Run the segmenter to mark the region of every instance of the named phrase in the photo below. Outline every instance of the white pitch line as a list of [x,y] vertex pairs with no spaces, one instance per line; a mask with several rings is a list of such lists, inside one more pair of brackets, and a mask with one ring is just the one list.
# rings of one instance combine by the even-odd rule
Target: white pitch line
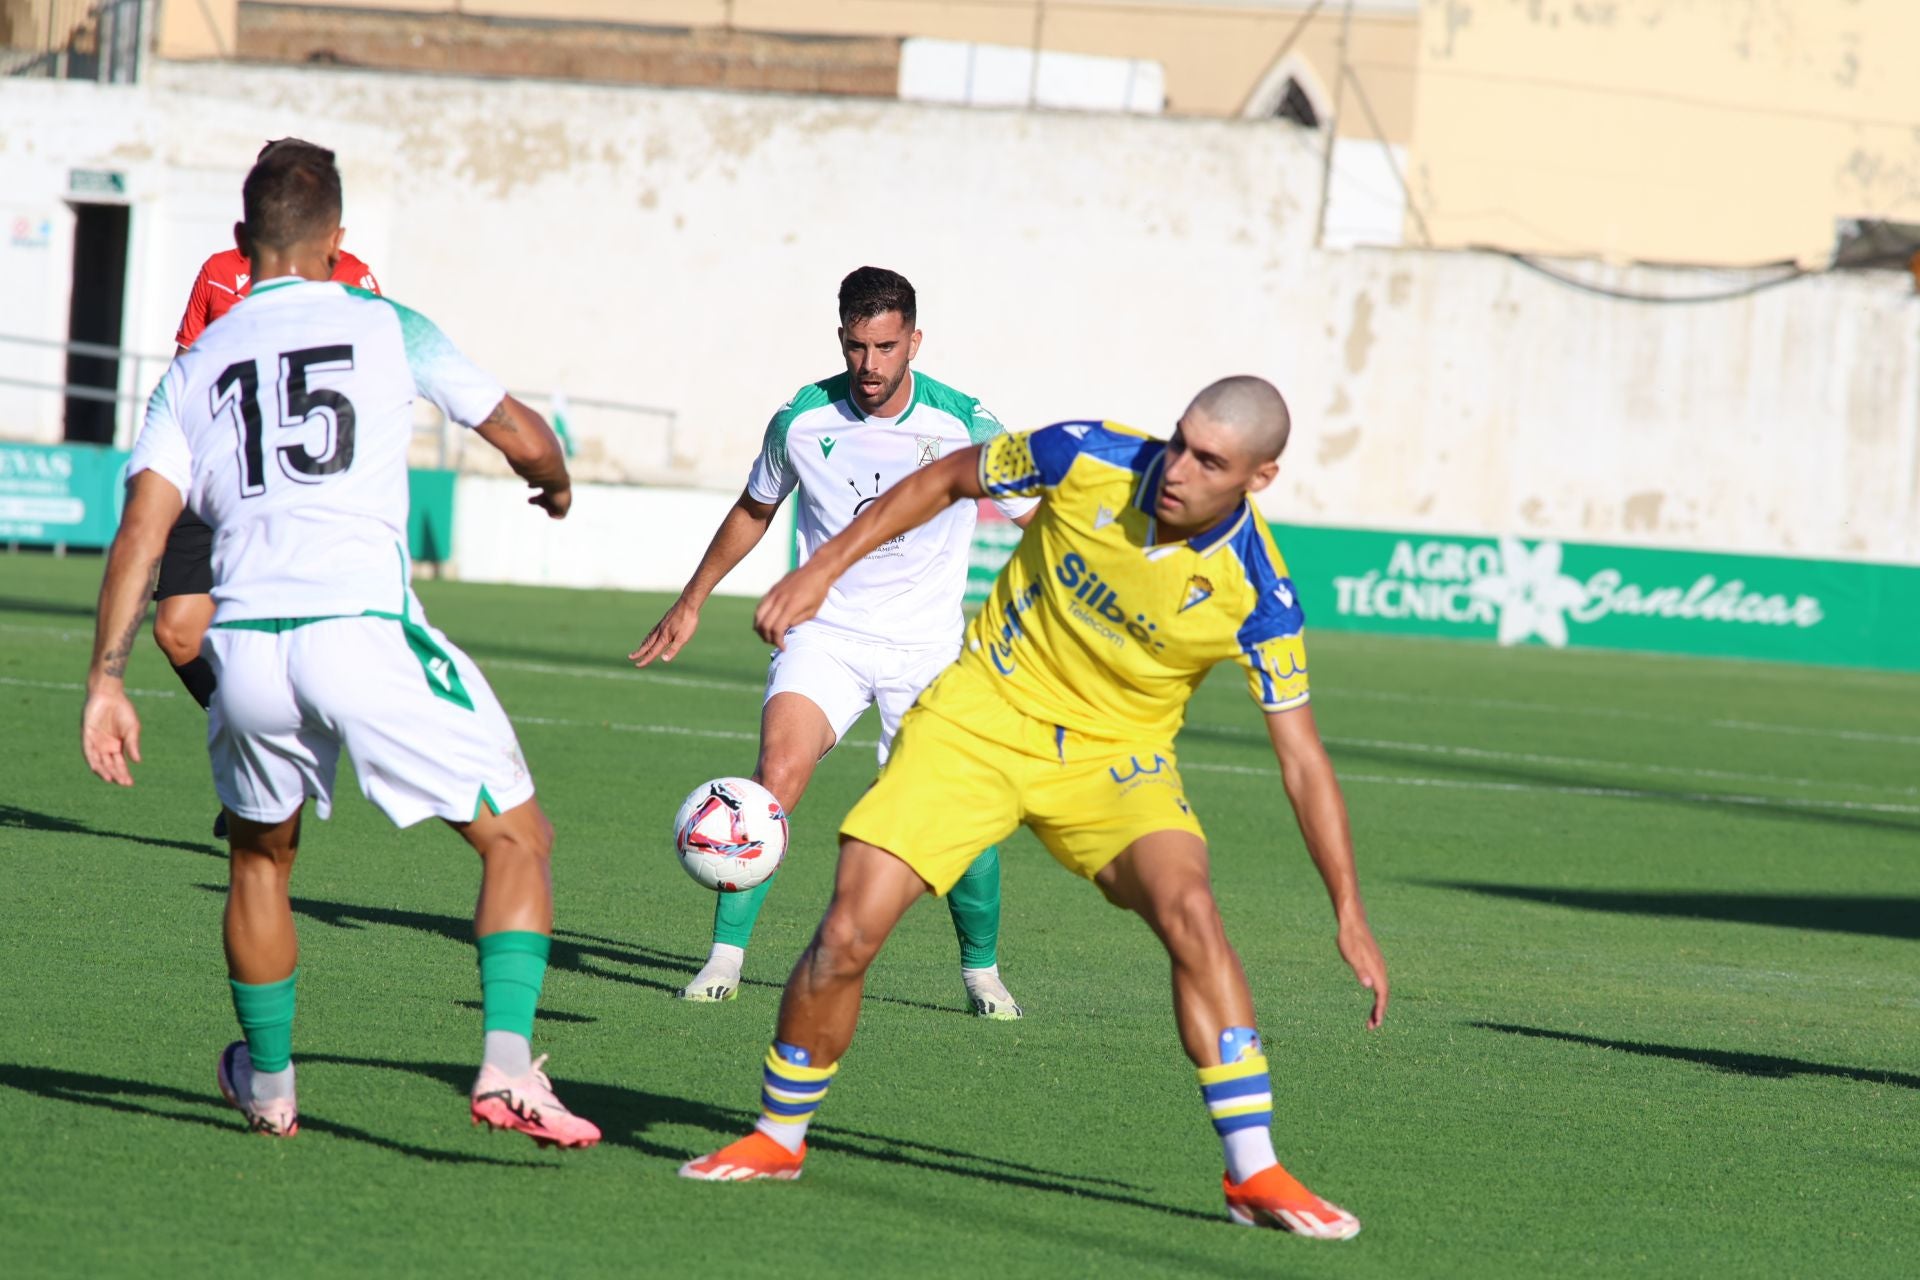
[[1902,735],[1860,730],[1821,729],[1728,719],[1706,721],[1712,727],[1738,731],[1806,736],[1830,737],[1841,740],[1908,745],[1920,745],[1920,735]]
[[92,629],[0,623],[0,632],[23,634],[33,634],[55,637],[63,640],[74,639],[92,639]]
[[[1685,776],[1733,782],[1771,784],[1807,788],[1829,786],[1875,794],[1920,795],[1920,787],[1889,787],[1871,784],[1624,761],[1614,761],[1523,752],[1511,752],[1463,746],[1329,736],[1326,740],[1330,746],[1345,745],[1487,760],[1584,768],[1601,768],[1670,776]],[[492,666],[558,676],[621,680],[635,677],[659,683],[701,688],[761,692],[763,685],[672,676],[652,671],[579,668],[513,660],[482,662],[483,667]],[[1223,726],[1209,726],[1210,731],[1240,735],[1241,731]],[[1266,735],[1248,729],[1243,736],[1265,742]],[[1497,705],[1531,708],[1530,704],[1502,703]]]
[[[1337,701],[1343,697],[1400,703],[1463,706],[1505,711],[1631,720],[1643,723],[1717,728],[1737,732],[1786,734],[1901,745],[1920,745],[1920,735],[1887,734],[1872,731],[1796,726],[1728,719],[1706,720],[1619,708],[1571,706],[1486,698],[1461,698],[1337,686],[1316,696]],[[651,680],[666,685],[760,693],[765,689],[763,683],[674,676],[652,670],[579,667],[514,660],[482,660],[481,666],[574,678]],[[1749,775],[1755,781],[1763,780],[1762,775]],[[1901,794],[1920,794],[1919,790]]]
[[1784,734],[1901,745],[1920,745],[1920,735],[1903,735],[1870,731],[1799,726],[1731,719],[1708,720],[1618,708],[1526,702],[1502,699],[1451,697],[1335,686],[1316,694],[1316,698],[1352,698],[1399,703],[1470,707],[1537,714],[1626,720],[1652,724],[1717,728],[1735,732]]
[[[1550,794],[1591,798],[1666,801],[1676,800],[1704,804],[1725,804],[1759,808],[1799,809],[1814,808],[1920,816],[1920,805],[1808,798],[1790,799],[1710,792],[1669,793],[1642,789],[1549,784],[1516,783],[1344,773],[1339,774],[1342,783],[1407,786],[1440,789]],[[1278,778],[1277,769],[1186,761],[1178,766],[1183,770]]]
[[735,741],[758,741],[759,734],[742,731],[662,725],[580,720],[531,716],[511,716],[513,723],[574,728],[602,728],[619,732],[647,733]]
[[[1726,718],[1705,719],[1610,707],[1579,706],[1490,698],[1475,698],[1334,686],[1318,692],[1316,697],[1337,701],[1346,698],[1406,704],[1461,706],[1500,711],[1636,721],[1641,723],[1719,729],[1732,732],[1789,735],[1889,745],[1920,746],[1920,736],[1855,729],[1824,728]],[[570,678],[650,681],[668,686],[757,693],[765,691],[763,682],[669,675],[656,669],[575,666],[507,659],[477,659],[483,667]],[[91,639],[90,633],[50,627],[0,624],[0,631],[42,635],[64,639]]]
[[[1802,788],[1833,787],[1877,794],[1920,796],[1920,787],[1898,787],[1848,781],[1742,772],[1699,767],[1607,760],[1440,744],[1332,736],[1323,739],[1330,748],[1342,746],[1405,751],[1422,754],[1565,767],[1610,769],[1673,776],[1705,778],[1733,782],[1771,784]],[[1215,725],[1207,727],[1209,732],[1267,742],[1266,733]]]
[[765,684],[673,675],[656,670],[635,668],[630,665],[606,668],[565,666],[519,660],[493,659],[476,659],[483,670],[491,668],[567,677],[654,683],[679,687],[762,692]]
[[[61,691],[84,692],[85,686],[79,683],[47,681],[10,677],[0,677],[0,685]],[[164,689],[129,688],[125,691],[131,696],[142,697],[172,698],[178,695],[176,691]]]
[[[1863,730],[1801,726],[1727,718],[1707,720],[1620,708],[1564,705],[1489,698],[1469,698],[1337,686],[1319,693],[1319,698],[1350,698],[1408,704],[1462,706],[1501,711],[1623,720],[1652,724],[1714,728],[1732,732],[1786,735],[1890,745],[1920,746],[1920,736]],[[495,668],[567,678],[646,681],[669,686],[758,694],[764,691],[764,683],[672,675],[656,669],[572,666],[510,659],[479,659],[482,669]],[[1681,772],[1736,781],[1777,782],[1787,785],[1834,785],[1899,794],[1920,794],[1920,789],[1898,789],[1690,769]],[[65,629],[0,623],[0,631],[35,634],[63,639],[91,639],[89,634]],[[1566,758],[1564,763],[1671,772],[1681,767],[1640,765]],[[1418,744],[1393,744],[1413,750],[1427,749]],[[1555,763],[1553,757],[1536,757],[1538,763]],[[1467,753],[1471,748],[1440,749]]]
[[[1710,792],[1670,793],[1631,788],[1493,782],[1353,773],[1343,773],[1340,780],[1354,784],[1408,786],[1441,789],[1560,795],[1586,798],[1655,801],[1679,800],[1699,804],[1726,804],[1758,808],[1802,809],[1815,808],[1920,816],[1920,806],[1811,798],[1788,799]],[[691,728],[659,724],[580,720],[544,717],[516,717],[516,722],[566,728],[601,728],[620,732],[649,733],[731,740],[758,741],[758,735],[739,731]],[[1277,768],[1187,761],[1178,766],[1184,770],[1269,778],[1278,783]],[[844,740],[842,746],[872,746],[871,740]]]

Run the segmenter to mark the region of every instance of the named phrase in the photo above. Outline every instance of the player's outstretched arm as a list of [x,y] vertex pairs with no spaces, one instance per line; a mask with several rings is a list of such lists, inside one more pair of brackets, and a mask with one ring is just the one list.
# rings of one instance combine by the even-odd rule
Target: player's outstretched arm
[[134,783],[126,761],[140,762],[140,721],[124,689],[124,674],[144,617],[167,536],[185,506],[178,488],[152,470],[136,474],[117,534],[109,551],[98,604],[95,636],[82,723],[82,749],[89,768],[102,779],[125,787]]
[[698,625],[700,609],[715,588],[763,538],[780,504],[757,501],[748,490],[743,492],[720,525],[684,591],[647,635],[640,646],[627,657],[641,668],[655,659],[669,662],[692,637]]
[[564,519],[571,505],[571,486],[563,447],[543,417],[509,394],[475,429],[476,434],[502,453],[511,468],[537,491],[527,502],[545,510],[552,519]]
[[1388,1001],[1388,980],[1385,962],[1373,936],[1359,888],[1346,806],[1332,764],[1317,729],[1310,706],[1266,714],[1267,725],[1288,795],[1309,853],[1328,891],[1336,915],[1338,949],[1363,986],[1374,995],[1366,1027],[1377,1028],[1383,1020]]
[[754,630],[768,642],[783,648],[785,632],[814,616],[832,584],[853,564],[888,540],[924,524],[956,501],[986,497],[979,473],[980,446],[970,446],[919,469],[890,488],[843,531],[820,546],[804,565],[786,576],[769,591],[755,611]]

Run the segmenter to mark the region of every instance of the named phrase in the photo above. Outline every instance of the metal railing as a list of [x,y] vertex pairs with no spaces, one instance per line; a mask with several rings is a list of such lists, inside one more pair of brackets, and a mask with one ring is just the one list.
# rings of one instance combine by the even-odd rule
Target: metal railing
[[8,46],[0,49],[0,76],[91,80],[106,84],[132,84],[137,80],[145,43],[146,13],[150,0],[47,0],[43,22],[29,12],[35,30],[10,32]]
[[[618,483],[685,482],[697,461],[686,454],[677,409],[555,392],[513,391],[511,395],[541,409],[567,446],[576,480]],[[467,433],[459,433],[463,444]]]
[[[113,443],[126,448],[137,431],[140,409],[172,356],[138,352],[111,345],[0,333],[0,353],[11,347],[62,352],[67,355],[117,361],[117,376],[113,387],[68,382],[63,371],[58,382],[14,372],[23,361],[0,359],[0,387],[38,392],[58,398],[134,407],[115,409]],[[0,417],[0,435],[6,434],[7,421]]]
[[[696,461],[683,453],[678,410],[656,406],[555,392],[513,391],[515,397],[542,409],[567,441],[577,480],[616,483],[685,482]],[[11,388],[65,401],[71,399],[115,405],[113,445],[128,449],[139,430],[144,404],[173,356],[145,353],[110,345],[0,333],[0,390]],[[470,433],[446,421],[423,401],[417,406],[412,453],[415,464],[465,471],[505,470],[489,450],[467,452]],[[6,358],[10,347],[118,361],[118,375],[112,388],[37,377],[20,370],[22,360]],[[10,422],[4,399],[0,397],[0,440],[12,435],[43,436],[50,419],[43,404],[30,423]]]

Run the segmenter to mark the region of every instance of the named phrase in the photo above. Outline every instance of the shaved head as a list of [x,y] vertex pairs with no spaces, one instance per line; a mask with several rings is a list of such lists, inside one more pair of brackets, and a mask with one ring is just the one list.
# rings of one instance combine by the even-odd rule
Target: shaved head
[[1202,390],[1189,405],[1188,413],[1200,416],[1227,429],[1259,459],[1271,461],[1278,458],[1286,446],[1290,430],[1290,414],[1283,396],[1269,381],[1253,375],[1236,375],[1217,380]]

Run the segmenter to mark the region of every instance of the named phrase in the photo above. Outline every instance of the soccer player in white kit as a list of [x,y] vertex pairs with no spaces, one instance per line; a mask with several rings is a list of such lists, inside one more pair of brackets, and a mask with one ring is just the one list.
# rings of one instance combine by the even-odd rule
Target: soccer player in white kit
[[[639,666],[672,659],[695,633],[700,609],[714,588],[763,537],[783,499],[797,491],[799,551],[802,558],[840,531],[894,482],[950,453],[1004,433],[1004,427],[980,402],[910,368],[920,343],[915,289],[902,275],[882,268],[860,267],[840,283],[838,337],[847,372],[805,386],[773,416],[742,497],[727,515],[680,597],[629,657]],[[964,501],[877,549],[840,579],[816,617],[794,630],[771,662],[763,707],[760,755],[754,775],[792,813],[818,764],[870,705],[880,707],[879,762],[884,765],[900,719],[921,692],[959,653],[967,566],[976,519],[975,504]],[[997,846],[987,848],[947,896],[961,950],[962,977],[973,1013],[1002,1021],[1023,1015],[998,973],[999,863]],[[772,881],[753,890],[718,895],[710,958],[679,995],[694,1001],[724,1001],[736,995],[751,931]],[[1036,500],[1011,498],[996,505],[1022,527],[1031,518]]]
[[212,526],[214,620],[205,647],[217,677],[207,732],[215,787],[230,820],[231,877],[223,931],[234,1005],[244,1037],[218,1055],[215,1081],[255,1133],[291,1138],[299,1129],[291,1051],[298,955],[288,889],[306,799],[327,818],[340,750],[350,751],[363,793],[400,827],[438,816],[462,835],[483,860],[475,927],[483,1001],[484,1057],[469,1100],[473,1121],[523,1132],[542,1145],[593,1146],[601,1131],[560,1104],[529,1044],[551,938],[551,833],[509,721],[475,664],[428,623],[409,585],[407,452],[417,394],[497,448],[536,492],[529,501],[557,519],[568,513],[572,490],[560,446],[544,422],[468,361],[426,317],[372,293],[327,282],[339,255],[341,187],[332,152],[303,142],[274,148],[247,175],[236,243],[256,267],[252,293],[171,364],[155,392],[129,466],[129,500],[107,561],[82,728],[83,754],[100,778],[130,787],[141,727],[122,680],[167,535],[185,506]]

